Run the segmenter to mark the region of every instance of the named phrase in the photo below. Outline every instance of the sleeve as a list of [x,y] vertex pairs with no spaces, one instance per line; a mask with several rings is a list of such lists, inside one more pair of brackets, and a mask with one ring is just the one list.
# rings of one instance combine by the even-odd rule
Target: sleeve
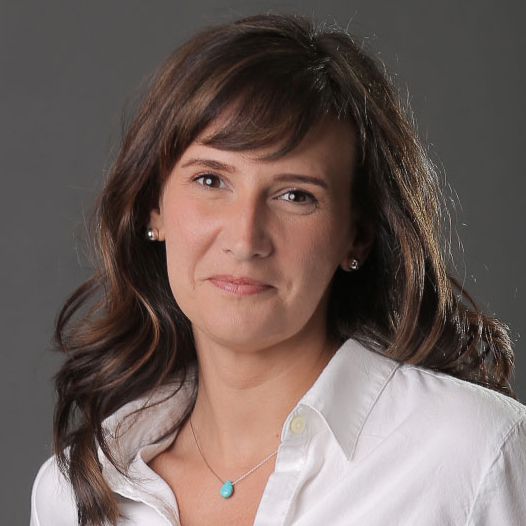
[[526,415],[517,423],[507,436],[495,459],[489,468],[481,484],[468,521],[467,526],[498,526],[502,525],[517,526],[526,526]]
[[69,483],[62,474],[59,469],[56,462],[55,457],[52,457],[43,464],[38,473],[33,485],[31,500],[31,513],[30,526],[74,526],[78,525],[76,506],[73,492]]

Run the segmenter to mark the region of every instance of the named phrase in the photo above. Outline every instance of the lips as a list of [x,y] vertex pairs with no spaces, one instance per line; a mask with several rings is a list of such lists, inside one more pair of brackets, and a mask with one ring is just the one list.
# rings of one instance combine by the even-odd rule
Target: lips
[[238,277],[230,275],[216,275],[209,278],[209,280],[213,285],[222,290],[235,295],[250,295],[265,292],[274,287],[262,281],[247,277],[242,276]]

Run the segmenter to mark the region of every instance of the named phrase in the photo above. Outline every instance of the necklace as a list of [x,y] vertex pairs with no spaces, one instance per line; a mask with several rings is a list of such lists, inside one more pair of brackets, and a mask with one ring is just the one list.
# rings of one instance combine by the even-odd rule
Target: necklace
[[192,422],[190,417],[190,425],[193,436],[198,449],[203,460],[208,468],[221,483],[220,495],[224,498],[229,498],[233,494],[234,486],[256,470],[278,453],[277,449],[272,453],[266,457],[260,462],[240,477],[233,481],[229,480],[223,481],[212,468],[207,461],[202,451],[195,433]]

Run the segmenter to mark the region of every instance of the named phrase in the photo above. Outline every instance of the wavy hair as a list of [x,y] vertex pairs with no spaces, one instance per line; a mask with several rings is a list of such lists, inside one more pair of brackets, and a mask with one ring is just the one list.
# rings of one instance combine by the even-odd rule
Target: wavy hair
[[332,281],[329,308],[329,330],[340,342],[352,336],[370,346],[381,346],[385,354],[394,360],[424,366],[514,396],[508,381],[514,360],[507,328],[495,319],[484,316],[448,270],[442,225],[446,214],[434,169],[383,68],[343,31],[331,26],[317,26],[302,17],[287,15],[257,15],[205,30],[177,49],[159,69],[124,137],[98,202],[94,222],[94,244],[97,251],[95,274],[69,297],[58,316],[55,335],[57,346],[66,353],[66,361],[56,376],[57,398],[54,425],[54,448],[59,464],[73,486],[81,525],[115,524],[119,516],[117,505],[102,476],[97,455],[98,446],[114,462],[104,437],[102,421],[124,404],[184,376],[196,356],[190,322],[178,306],[169,287],[164,244],[147,242],[145,232],[152,208],[156,208],[164,182],[177,160],[199,133],[226,111],[226,123],[205,141],[207,145],[230,150],[244,150],[278,145],[274,158],[291,151],[324,115],[349,122],[356,131],[357,164],[353,178],[353,201],[374,231],[375,240],[371,253],[359,272],[347,273],[338,268]]

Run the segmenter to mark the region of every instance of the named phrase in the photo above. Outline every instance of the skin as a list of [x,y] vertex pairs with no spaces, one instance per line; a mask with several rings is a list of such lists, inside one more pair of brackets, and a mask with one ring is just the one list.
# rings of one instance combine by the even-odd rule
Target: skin
[[[354,134],[350,124],[327,118],[315,125],[298,147],[278,160],[261,160],[267,150],[240,152],[219,150],[202,144],[200,137],[189,146],[175,166],[164,187],[158,209],[152,210],[150,226],[159,230],[159,240],[165,241],[170,285],[179,306],[192,322],[199,364],[199,384],[196,404],[191,418],[202,449],[210,465],[224,479],[236,479],[278,447],[283,423],[290,411],[317,378],[338,347],[327,337],[326,322],[329,286],[339,265],[347,271],[352,257],[364,262],[372,240],[359,226],[351,205],[351,181],[355,163]],[[225,501],[218,496],[219,482],[203,462],[187,423],[181,428],[172,447],[156,457],[149,465],[169,483],[177,498],[183,524],[252,524],[261,495],[274,465],[274,458],[236,486],[235,496]],[[201,493],[211,509],[192,501]]]

